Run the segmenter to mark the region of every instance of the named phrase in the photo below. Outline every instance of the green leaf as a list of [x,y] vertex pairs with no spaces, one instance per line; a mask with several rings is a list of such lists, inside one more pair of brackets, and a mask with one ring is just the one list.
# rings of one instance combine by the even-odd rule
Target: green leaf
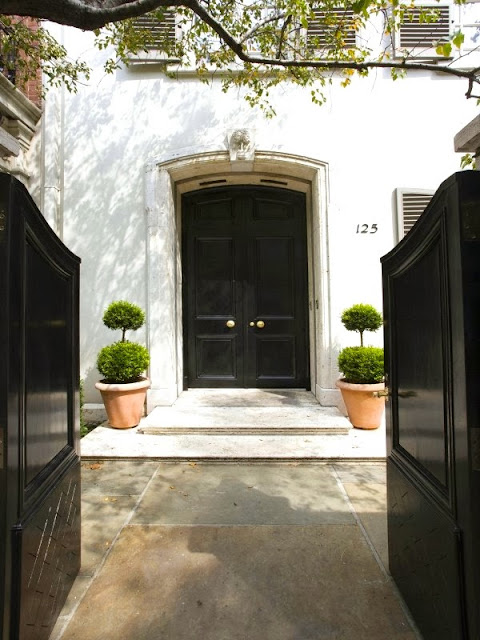
[[359,14],[365,11],[370,6],[371,2],[371,0],[357,0],[357,1],[353,3],[352,7],[354,12]]
[[473,155],[471,154],[466,154],[461,157],[461,161],[460,165],[462,169],[471,168],[475,168],[475,159]]
[[453,45],[459,49],[460,49],[463,43],[465,38],[463,33],[461,32],[457,32],[452,39]]
[[452,50],[452,46],[451,43],[447,42],[448,43],[444,43],[437,45],[435,50],[436,52],[439,56],[448,57],[450,56]]

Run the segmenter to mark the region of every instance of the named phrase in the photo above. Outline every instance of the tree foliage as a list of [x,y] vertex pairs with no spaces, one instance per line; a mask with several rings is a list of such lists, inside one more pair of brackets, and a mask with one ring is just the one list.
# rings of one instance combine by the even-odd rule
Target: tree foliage
[[105,311],[102,319],[105,326],[113,330],[120,329],[122,332],[122,341],[125,341],[125,334],[127,330],[136,330],[142,327],[145,321],[145,314],[141,308],[137,305],[124,300],[119,300],[111,303]]
[[365,304],[356,304],[344,310],[341,315],[341,320],[346,329],[350,331],[357,331],[360,335],[361,346],[363,346],[363,333],[366,331],[376,332],[382,325],[383,321],[381,314],[371,305]]
[[148,350],[144,346],[137,343],[126,341],[120,341],[113,344],[103,347],[100,351],[97,358],[97,369],[104,378],[105,382],[110,383],[127,383],[137,381],[148,366],[150,361]]
[[384,350],[379,347],[370,347],[356,346],[354,347],[345,347],[340,353],[338,357],[338,362],[339,370],[343,373],[345,381],[354,384],[375,384],[383,381],[384,377]]
[[[69,89],[74,89],[82,76],[88,79],[88,70],[82,61],[68,61],[65,50],[49,36],[44,27],[38,28],[37,47],[22,27],[22,21],[12,20],[11,15],[29,15],[85,29],[95,30],[97,47],[115,52],[106,62],[105,72],[113,72],[120,64],[128,64],[131,55],[147,50],[152,36],[148,29],[139,28],[134,18],[149,12],[159,20],[164,20],[167,11],[175,11],[177,15],[177,28],[182,37],[171,39],[166,37],[161,46],[167,56],[195,69],[200,78],[207,80],[221,69],[224,91],[233,86],[247,86],[247,101],[270,108],[268,94],[272,87],[286,80],[309,89],[314,102],[323,103],[322,87],[330,81],[333,73],[342,76],[342,85],[347,86],[355,74],[366,75],[371,69],[385,68],[390,70],[394,79],[413,69],[423,69],[465,78],[467,85],[467,97],[474,96],[474,88],[480,81],[480,68],[472,69],[468,65],[436,64],[405,51],[401,59],[392,57],[391,37],[400,22],[404,21],[413,4],[386,0],[237,0],[64,0],[3,0],[0,24],[3,50],[16,49],[25,52],[21,57],[29,60],[29,73],[35,64],[43,68],[51,82],[66,82]],[[431,43],[438,53],[447,57],[460,52],[464,35],[457,30],[448,41]],[[320,10],[327,28],[324,37],[306,36],[308,23],[317,16]],[[420,20],[426,23],[438,21],[440,13],[434,8],[422,9]],[[355,45],[349,44],[348,36],[353,30],[361,36],[369,31],[375,34],[374,40],[357,38]]]
[[75,91],[78,83],[89,79],[90,69],[84,61],[69,59],[66,48],[57,41],[48,31],[39,24],[32,28],[32,21],[6,15],[0,15],[0,69],[10,78],[15,78],[15,84],[20,87],[24,86],[29,79],[36,77],[37,73],[41,68],[48,85],[57,86],[63,84],[71,91]]

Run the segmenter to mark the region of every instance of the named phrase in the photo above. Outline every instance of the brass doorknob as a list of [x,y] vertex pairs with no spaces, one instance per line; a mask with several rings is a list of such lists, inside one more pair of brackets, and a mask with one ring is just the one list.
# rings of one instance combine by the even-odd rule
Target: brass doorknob
[[258,322],[257,320],[256,326],[261,329],[262,327],[263,329],[265,325],[264,321],[260,320]]
[[233,320],[229,320],[226,322],[226,326],[229,328],[231,328],[235,327],[235,321]]

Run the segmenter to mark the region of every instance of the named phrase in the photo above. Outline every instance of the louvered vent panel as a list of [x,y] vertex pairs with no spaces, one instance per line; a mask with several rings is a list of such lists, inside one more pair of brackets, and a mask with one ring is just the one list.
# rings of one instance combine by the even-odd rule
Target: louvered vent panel
[[[432,47],[434,42],[443,41],[447,41],[450,36],[450,7],[447,5],[440,5],[432,7],[418,7],[406,10],[404,22],[399,26],[399,46],[408,49],[424,47],[423,48]],[[420,20],[422,10],[430,10],[434,9],[437,14],[437,18],[435,22],[425,22]]]
[[402,210],[403,214],[403,234],[406,235],[410,230],[423,212],[433,196],[433,194],[411,192],[411,193],[404,192],[401,197]]
[[[334,26],[326,22],[327,16],[333,13],[338,21],[342,21],[347,25],[351,25],[353,18],[353,11],[342,8],[334,8],[328,12],[320,10],[313,10],[315,17],[310,20],[307,31],[307,42],[311,48],[327,48],[332,46],[331,41],[329,36],[334,34]],[[344,48],[353,48],[356,44],[356,31],[352,28],[345,33]]]
[[147,43],[145,46],[147,50],[155,50],[162,49],[165,42],[170,42],[175,40],[175,29],[176,25],[175,16],[175,12],[171,11],[166,11],[162,21],[158,20],[155,16],[148,14],[135,18],[134,23],[137,28],[144,30],[148,30],[152,35],[152,41]]

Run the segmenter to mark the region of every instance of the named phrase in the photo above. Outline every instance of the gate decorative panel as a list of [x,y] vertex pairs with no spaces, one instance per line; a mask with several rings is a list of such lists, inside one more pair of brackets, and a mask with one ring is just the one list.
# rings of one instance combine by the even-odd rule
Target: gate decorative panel
[[78,308],[79,259],[70,252],[52,231],[21,183],[7,174],[0,174],[0,287],[2,303],[0,310],[0,339],[2,347],[0,366],[0,489],[1,493],[0,530],[0,593],[3,605],[0,611],[1,638],[16,640],[47,640],[80,566],[80,470],[79,445]]
[[426,640],[480,639],[480,479],[478,430],[480,423],[480,174],[476,172],[457,173],[442,184],[416,225],[395,249],[382,259],[383,269],[386,377],[390,395],[387,412],[388,457],[387,462],[389,553],[390,570]]

